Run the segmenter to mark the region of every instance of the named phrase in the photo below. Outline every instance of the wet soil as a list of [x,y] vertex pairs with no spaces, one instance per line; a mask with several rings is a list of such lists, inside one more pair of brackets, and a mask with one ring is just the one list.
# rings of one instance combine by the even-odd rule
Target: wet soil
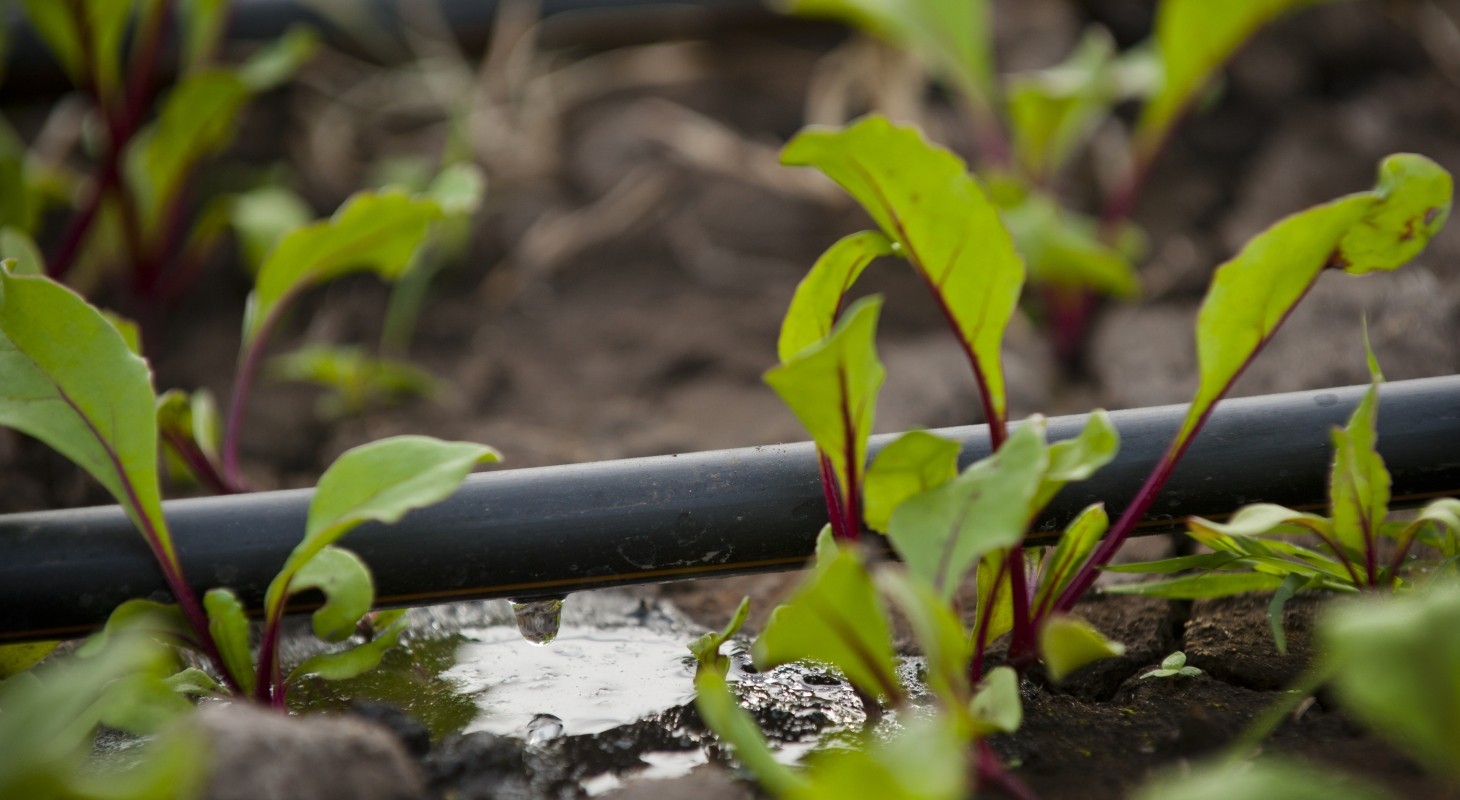
[[[868,223],[852,204],[817,178],[776,166],[776,149],[807,120],[863,111],[869,99],[828,90],[828,53],[845,65],[893,64],[885,53],[797,27],[607,50],[515,51],[480,84],[471,145],[492,182],[464,259],[439,274],[408,355],[448,383],[444,395],[328,422],[312,415],[313,389],[266,383],[250,405],[245,468],[259,487],[306,486],[346,447],[405,431],[492,443],[517,467],[803,440],[801,429],[759,379],[774,358],[776,329],[795,284],[824,246]],[[1323,5],[1264,32],[1236,61],[1219,97],[1179,133],[1135,216],[1151,238],[1142,303],[1106,306],[1091,334],[1085,375],[1063,377],[1033,325],[1020,318],[1007,338],[1013,413],[1067,413],[1185,401],[1195,384],[1190,327],[1209,272],[1251,234],[1287,212],[1371,185],[1378,157],[1399,150],[1419,151],[1460,172],[1460,2],[1403,1]],[[1305,634],[1321,603],[1304,598],[1288,606],[1289,656],[1273,650],[1263,597],[1191,604],[1097,596],[1081,611],[1129,649],[1126,657],[1092,666],[1059,688],[1031,676],[1023,730],[994,744],[1041,797],[1120,797],[1152,770],[1213,752],[1297,676],[1310,655]],[[405,736],[435,797],[753,797],[685,705],[671,704],[654,716],[583,736],[553,760],[518,736],[366,708]],[[1237,395],[1355,384],[1366,380],[1358,320],[1367,314],[1376,352],[1391,380],[1460,372],[1460,226],[1450,225],[1419,262],[1396,275],[1359,279],[1327,275],[1238,387]],[[327,51],[298,86],[271,97],[247,122],[234,156],[246,166],[287,158],[294,185],[321,209],[333,208],[385,156],[439,152],[447,127],[441,103],[405,76]],[[913,276],[890,267],[868,277],[869,289],[889,295],[880,348],[890,374],[876,426],[883,431],[978,422],[978,402],[960,354]],[[159,385],[228,392],[247,281],[236,266],[218,263],[198,292],[151,337]],[[1456,797],[1320,698],[1278,729],[1266,747],[1375,779],[1403,797]],[[1000,61],[1012,70],[1057,62],[1087,20],[1105,22],[1128,44],[1149,28],[1149,4],[1132,0],[999,2]],[[105,503],[105,495],[57,456],[10,432],[0,432],[0,462],[8,465],[0,511]],[[310,295],[278,344],[375,342],[389,293],[370,279],[350,279]],[[796,578],[773,575],[676,584],[644,591],[645,602],[683,611],[685,630],[721,626],[744,594],[756,599],[748,631],[755,631]],[[872,99],[922,121],[935,139],[967,148],[958,118],[934,95],[898,82],[891,68]],[[708,763],[678,778],[633,781],[645,752],[701,752]],[[1136,677],[1179,648],[1205,675],[1168,681]],[[771,707],[760,717],[790,740],[819,727]],[[417,646],[417,689],[455,656]],[[1094,196],[1080,184],[1103,174],[1097,160],[1069,176],[1072,197]]]

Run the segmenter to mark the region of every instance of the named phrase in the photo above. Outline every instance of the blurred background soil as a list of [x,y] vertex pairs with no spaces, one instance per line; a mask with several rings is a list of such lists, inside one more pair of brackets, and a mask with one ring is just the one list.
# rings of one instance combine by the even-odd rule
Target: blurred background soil
[[[778,324],[798,280],[828,244],[871,223],[847,197],[819,176],[778,166],[778,148],[807,122],[837,123],[874,108],[923,124],[934,140],[968,152],[961,120],[903,56],[834,28],[751,14],[728,21],[703,19],[684,7],[666,20],[537,19],[530,5],[507,6],[484,58],[447,44],[429,3],[412,3],[405,65],[379,67],[370,46],[321,52],[297,81],[251,108],[230,159],[253,167],[284,161],[291,182],[323,215],[365,183],[384,158],[439,155],[453,125],[462,125],[490,184],[464,259],[438,275],[408,356],[447,385],[443,395],[327,422],[313,415],[316,390],[273,383],[260,386],[251,405],[244,450],[248,476],[263,488],[310,485],[339,452],[367,440],[406,432],[485,442],[502,450],[510,468],[799,441],[807,437],[759,377],[774,363]],[[1006,342],[1012,411],[1016,417],[1185,402],[1196,386],[1191,325],[1211,270],[1279,216],[1372,185],[1377,161],[1389,152],[1417,151],[1460,173],[1460,1],[1366,0],[1310,8],[1264,31],[1238,56],[1208,106],[1189,120],[1159,163],[1135,217],[1151,241],[1140,302],[1106,304],[1092,331],[1083,375],[1062,374],[1039,330],[1017,318]],[[1460,225],[1452,224],[1415,264],[1392,276],[1326,275],[1235,392],[1245,395],[1365,383],[1360,321],[1364,317],[1389,380],[1457,373],[1456,325],[1460,318]],[[879,347],[890,374],[876,421],[879,432],[979,422],[979,403],[961,353],[911,270],[888,260],[868,272],[865,289],[889,295]],[[196,294],[164,326],[153,350],[158,387],[206,388],[227,397],[249,278],[232,259],[214,264]],[[1125,47],[1147,36],[1152,4],[1133,0],[1007,0],[994,4],[1001,70],[1042,68],[1061,61],[1088,23],[1106,24]],[[344,280],[308,296],[274,348],[377,341],[389,291],[371,277]],[[0,433],[0,462],[9,465],[0,512],[103,503],[106,495],[56,456],[6,430]],[[743,593],[757,595],[757,621],[791,577],[761,576],[672,586],[672,599],[705,625],[720,625]],[[1100,161],[1121,132],[1112,125],[1069,179],[1071,196],[1093,198],[1111,170]],[[1147,634],[1163,648],[1193,629],[1186,610],[1157,612]],[[1109,701],[1119,679],[1088,700]]]

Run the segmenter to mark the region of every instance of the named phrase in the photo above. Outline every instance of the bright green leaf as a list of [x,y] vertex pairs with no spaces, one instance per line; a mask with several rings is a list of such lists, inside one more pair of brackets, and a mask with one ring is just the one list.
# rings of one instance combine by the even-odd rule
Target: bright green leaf
[[888,536],[912,573],[932,584],[945,599],[951,599],[967,574],[984,554],[1019,543],[1027,528],[1030,506],[1048,463],[1041,425],[1026,424],[1018,427],[997,453],[968,467],[957,479],[904,501],[892,515]]
[[992,33],[988,3],[984,0],[779,0],[792,13],[805,16],[837,19],[884,38],[918,56],[929,70],[961,91],[977,106],[989,107],[995,97],[993,73]]
[[452,216],[466,216],[475,212],[480,206],[486,190],[486,178],[484,172],[474,164],[467,162],[460,162],[446,167],[438,173],[427,189],[427,194],[436,200],[445,214]]
[[858,797],[892,800],[962,800],[969,796],[969,757],[968,738],[951,716],[940,715],[911,721],[893,736],[855,748],[821,750],[808,757],[807,783],[782,795],[793,800],[841,800]]
[[310,507],[306,533],[268,588],[266,606],[271,619],[279,613],[294,576],[322,550],[366,520],[392,524],[410,511],[436,503],[452,494],[476,464],[499,461],[501,456],[490,447],[473,443],[447,442],[423,436],[397,436],[361,445],[341,455],[319,479]]
[[721,647],[739,631],[748,617],[751,599],[747,596],[741,601],[728,624],[721,631],[708,633],[698,638],[688,646],[698,664],[697,671],[713,669],[722,675],[726,674],[730,665],[729,659],[720,653]]
[[1049,446],[1048,468],[1030,510],[1031,516],[1041,511],[1066,483],[1086,480],[1115,457],[1119,449],[1119,434],[1106,411],[1097,409],[1088,416],[1086,425],[1075,438],[1056,442]]
[[929,687],[951,708],[961,708],[969,702],[970,696],[967,668],[973,653],[968,635],[951,606],[926,582],[901,569],[884,567],[875,575],[875,583],[912,627],[921,653],[926,661],[926,680]]
[[1106,565],[1100,569],[1104,571],[1120,573],[1157,574],[1172,574],[1194,569],[1211,570],[1229,568],[1235,565],[1240,566],[1245,563],[1242,557],[1224,553],[1203,553],[1144,562],[1136,562]]
[[1358,553],[1371,554],[1377,542],[1380,527],[1387,517],[1391,482],[1390,475],[1376,449],[1376,429],[1378,405],[1378,382],[1371,385],[1351,416],[1347,427],[1333,430],[1334,458],[1329,486],[1330,506],[1334,539],[1341,545]]
[[25,231],[19,228],[7,225],[0,232],[0,259],[14,259],[14,264],[8,269],[12,274],[22,276],[45,275],[45,264],[44,259],[35,243]]
[[379,612],[375,619],[377,627],[374,637],[368,641],[347,650],[317,655],[306,660],[290,672],[286,682],[291,684],[306,676],[314,676],[333,681],[350,679],[376,668],[387,651],[391,649],[409,625],[403,610]]
[[862,484],[862,471],[866,464],[867,442],[874,422],[877,394],[886,375],[875,351],[875,334],[882,301],[881,297],[867,297],[852,305],[827,339],[799,353],[791,360],[765,373],[764,379],[790,408],[810,434],[820,450],[830,461],[844,499],[854,497]]
[[277,380],[311,383],[328,390],[317,405],[316,411],[323,419],[332,419],[360,413],[373,403],[390,403],[413,397],[433,397],[442,393],[442,382],[426,370],[401,360],[374,356],[357,346],[321,346],[304,347],[293,352],[270,359],[268,369],[270,376]]
[[1116,44],[1108,31],[1098,26],[1089,26],[1076,50],[1062,63],[1044,70],[1014,75],[1008,79],[1007,101],[1015,151],[1025,170],[1031,175],[1048,176],[1057,172],[1077,147],[1087,140],[1108,113],[1113,102],[1119,98],[1119,87],[1109,74],[1115,65]]
[[232,72],[220,68],[196,73],[186,78],[169,92],[162,104],[157,120],[139,133],[129,147],[126,160],[127,177],[139,201],[143,228],[152,236],[160,233],[166,208],[181,189],[184,181],[201,160],[220,151],[233,139],[238,113],[251,95],[249,88]]
[[1310,577],[1294,573],[1286,576],[1283,581],[1275,591],[1268,605],[1268,615],[1276,649],[1281,655],[1287,655],[1287,650],[1283,619],[1283,612],[1287,603],[1295,594],[1309,583]]
[[310,223],[314,217],[312,209],[297,193],[281,185],[268,185],[235,196],[229,210],[230,222],[236,233],[244,258],[251,271],[256,274],[269,253],[285,235]]
[[426,236],[430,223],[442,215],[437,202],[390,191],[356,193],[330,218],[288,233],[267,257],[258,273],[255,291],[250,295],[244,328],[245,347],[251,342],[281,305],[293,295],[353,271],[374,271],[387,281],[397,278],[409,265],[416,250]]
[[1327,266],[1355,273],[1393,269],[1418,253],[1447,218],[1451,195],[1451,176],[1431,160],[1418,155],[1401,154],[1386,158],[1380,168],[1380,181],[1375,190],[1350,195],[1285,218],[1251,240],[1238,255],[1218,268],[1198,317],[1197,336],[1200,385],[1176,440],[1183,443],[1193,432]]
[[[1141,287],[1131,253],[1102,239],[1097,221],[1067,210],[1047,194],[1029,191],[1018,204],[1001,208],[1001,216],[1020,253],[1025,258],[1031,279],[1042,285],[1088,290],[1120,299],[1133,299],[1140,295]],[[1138,236],[1130,240],[1134,253],[1139,253],[1143,246]]]
[[1059,596],[1094,549],[1109,526],[1109,518],[1102,503],[1095,503],[1082,510],[1079,515],[1066,526],[1041,576],[1036,592],[1034,608],[1043,608]]
[[155,401],[148,364],[132,352],[116,328],[72,290],[45,278],[13,276],[0,269],[0,374],[7,376],[0,388],[0,424],[18,429],[45,442],[91,474],[120,502],[162,562],[177,566],[172,543],[162,515],[157,463],[157,432],[153,417]]
[[783,149],[782,161],[788,165],[816,167],[846,189],[864,207],[935,294],[970,358],[994,424],[1002,423],[1006,415],[1006,390],[1000,350],[1004,331],[1015,310],[1024,280],[1024,264],[998,213],[961,160],[947,150],[928,143],[915,128],[895,126],[881,116],[869,116],[841,130],[804,130]]
[[309,26],[296,25],[253,55],[238,71],[238,77],[253,93],[263,92],[274,88],[288,80],[312,57],[318,46],[318,36]]
[[1180,769],[1151,781],[1134,795],[1135,800],[1229,800],[1234,797],[1249,800],[1385,800],[1389,796],[1333,769],[1319,769],[1270,758],[1251,762],[1225,762],[1208,764],[1192,770]]
[[1022,700],[1019,691],[1019,676],[1011,667],[1001,666],[990,671],[979,685],[970,706],[971,715],[978,724],[977,735],[985,735],[998,732],[1009,733],[1016,732],[1023,722]]
[[831,562],[813,573],[789,601],[775,609],[762,633],[753,645],[752,654],[757,669],[768,669],[781,664],[806,659],[826,662],[840,669],[853,684],[871,696],[882,695],[895,702],[903,695],[896,676],[889,625],[859,550],[846,546],[839,549]]
[[[121,56],[123,40],[132,16],[133,4],[130,0],[78,0],[74,2],[58,2],[54,0],[21,0],[32,26],[44,41],[76,86],[85,86],[94,79],[98,90],[104,98],[111,98],[121,86]],[[88,59],[83,54],[89,51],[92,56]]]
[[1320,624],[1319,636],[1341,705],[1383,736],[1437,773],[1460,779],[1460,585],[1444,581],[1423,592],[1384,597],[1368,596],[1361,602],[1351,602],[1332,611]]
[[216,588],[208,591],[204,597],[204,606],[209,619],[209,630],[214,641],[217,645],[225,667],[237,683],[243,695],[252,694],[255,678],[249,635],[249,622],[242,603],[231,589]]
[[1120,584],[1103,587],[1101,591],[1107,594],[1129,594],[1170,599],[1187,600],[1230,596],[1252,592],[1275,590],[1284,581],[1284,576],[1253,572],[1210,572],[1156,581]]
[[[989,620],[982,630],[976,630],[975,635],[982,635],[985,646],[1013,628],[1013,610],[1011,582],[1007,577],[1007,567],[1002,566],[1013,554],[1007,551],[1000,551],[986,555],[980,559],[976,572],[977,610],[979,617]],[[1001,571],[1005,576],[1000,579]]]
[[166,679],[167,685],[176,693],[187,696],[204,696],[223,693],[223,687],[207,673],[197,668],[188,668],[180,671]]
[[184,74],[195,73],[206,68],[216,53],[228,20],[230,0],[193,0],[181,4],[179,10],[183,55],[182,60]]
[[1041,657],[1053,681],[1059,682],[1076,670],[1092,662],[1122,655],[1125,651],[1124,645],[1109,640],[1085,620],[1070,615],[1056,614],[1047,618],[1039,632],[1039,649]]
[[891,254],[891,242],[882,233],[866,231],[845,237],[834,244],[820,257],[807,275],[798,285],[781,327],[778,342],[778,357],[781,362],[789,362],[798,354],[830,336],[849,291],[863,271],[875,258]]
[[909,431],[884,446],[873,460],[867,471],[864,490],[865,498],[864,514],[868,527],[885,533],[889,528],[893,512],[908,498],[941,486],[957,477],[957,461],[961,449],[958,443],[926,431]]
[[60,644],[55,641],[29,642],[6,645],[0,645],[0,681],[29,670],[41,661]]
[[778,761],[772,753],[763,733],[751,715],[742,708],[723,677],[717,670],[699,670],[695,679],[697,692],[696,707],[702,719],[722,742],[730,744],[740,762],[753,774],[764,789],[773,795],[780,797],[788,796],[792,791],[805,787],[805,779],[794,770]]
[[313,633],[321,639],[331,642],[345,641],[356,632],[357,623],[370,610],[374,600],[374,589],[370,572],[357,555],[333,546],[323,548],[312,558],[305,562],[295,575],[290,585],[291,595],[315,588],[325,594],[326,602],[312,616]]
[[1158,93],[1143,107],[1136,131],[1136,147],[1145,159],[1152,158],[1172,129],[1214,74],[1257,30],[1283,14],[1325,0],[1231,0],[1215,4],[1207,0],[1162,0],[1157,9],[1154,38],[1162,67],[1163,78]]
[[1294,510],[1275,504],[1259,503],[1242,507],[1224,524],[1192,516],[1188,521],[1189,528],[1203,530],[1229,537],[1249,537],[1286,531],[1295,532],[1311,532],[1326,536],[1330,531],[1329,521],[1320,516]]

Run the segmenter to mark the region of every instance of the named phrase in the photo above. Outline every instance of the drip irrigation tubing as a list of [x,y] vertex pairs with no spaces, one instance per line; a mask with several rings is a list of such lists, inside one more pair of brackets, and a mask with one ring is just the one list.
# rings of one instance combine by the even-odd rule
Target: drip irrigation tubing
[[[374,573],[380,605],[419,605],[470,599],[547,597],[603,587],[798,569],[805,563],[827,518],[814,445],[801,443],[539,468],[511,469],[473,474],[450,499],[410,514],[393,526],[369,523],[349,533],[340,544],[361,556]],[[1136,533],[1171,531],[1188,515],[1220,517],[1244,504],[1263,501],[1323,512],[1331,457],[1330,429],[1344,424],[1366,387],[1351,387],[1230,400],[1220,404]],[[0,515],[0,641],[70,637],[98,628],[115,606],[133,597],[169,598],[146,544],[119,506]],[[168,501],[163,508],[184,567],[198,593],[219,586],[232,587],[250,609],[259,609],[266,586],[304,532],[311,489]],[[1391,472],[1396,506],[1460,493],[1460,375],[1389,383],[1381,389],[1379,449]],[[1135,493],[1180,424],[1186,405],[1112,412],[1122,442],[1118,457],[1089,480],[1067,486],[1039,518],[1029,541],[1046,544],[1082,507],[1103,500],[1114,517]],[[987,426],[967,426],[936,431],[963,444],[959,463],[966,465],[989,454]],[[1071,439],[1083,428],[1086,416],[1049,418],[1049,440]],[[873,452],[892,437],[874,437]]]

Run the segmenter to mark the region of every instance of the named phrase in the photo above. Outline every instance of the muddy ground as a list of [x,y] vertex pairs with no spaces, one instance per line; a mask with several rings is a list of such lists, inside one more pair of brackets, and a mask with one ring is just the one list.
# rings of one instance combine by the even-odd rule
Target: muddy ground
[[[263,385],[252,404],[244,453],[248,475],[262,487],[308,485],[344,448],[405,431],[487,442],[522,467],[801,440],[805,435],[759,378],[774,360],[777,327],[795,284],[819,252],[839,236],[869,226],[861,211],[819,178],[776,166],[776,149],[810,117],[824,122],[867,108],[866,90],[838,93],[837,69],[872,69],[881,77],[875,99],[923,121],[938,140],[966,147],[958,118],[934,97],[909,87],[897,58],[818,27],[752,25],[708,36],[604,49],[569,47],[550,22],[538,47],[510,35],[475,84],[472,145],[492,184],[465,258],[439,275],[409,355],[448,383],[444,395],[326,423],[312,416],[313,389]],[[1185,401],[1195,386],[1191,325],[1209,272],[1252,234],[1287,212],[1371,185],[1377,159],[1393,151],[1416,150],[1460,172],[1460,2],[1397,1],[1339,3],[1307,11],[1261,34],[1236,60],[1219,97],[1183,129],[1156,171],[1135,218],[1151,238],[1140,303],[1106,306],[1092,332],[1084,375],[1062,375],[1034,326],[1018,319],[1006,344],[1013,413],[1071,413]],[[1097,598],[1087,609],[1102,629],[1131,647],[1125,659],[1091,668],[1071,689],[1029,688],[1026,728],[996,745],[1041,797],[1118,797],[1151,769],[1210,752],[1276,696],[1307,659],[1301,633],[1314,604],[1292,605],[1297,644],[1287,658],[1273,652],[1260,599],[1187,604]],[[1390,380],[1456,373],[1460,363],[1455,337],[1460,300],[1460,226],[1452,225],[1418,262],[1398,274],[1361,279],[1328,274],[1236,390],[1241,395],[1362,383],[1366,378],[1358,321],[1367,314],[1376,352]],[[323,211],[334,207],[385,156],[438,152],[446,135],[443,104],[411,70],[383,70],[333,50],[318,57],[298,86],[279,92],[249,116],[234,156],[255,166],[286,158],[296,186]],[[960,353],[910,272],[888,262],[866,282],[889,297],[880,346],[890,373],[877,424],[879,431],[978,422],[978,401]],[[207,388],[226,397],[247,282],[235,265],[219,262],[198,294],[166,323],[154,349],[159,387]],[[1149,26],[1147,3],[1116,0],[999,2],[1000,61],[1008,70],[1056,62],[1088,21],[1104,22],[1128,45]],[[1320,695],[1270,746],[1376,778],[1403,796],[1456,796],[1337,714]],[[279,344],[375,342],[389,294],[371,279],[351,279],[312,295]],[[57,458],[6,432],[0,446],[12,478],[0,493],[0,511],[101,503],[105,497]],[[665,586],[658,592],[705,626],[719,626],[744,593],[757,597],[753,628],[795,577],[765,576]],[[750,790],[718,771],[622,789],[619,797],[743,796]],[[1134,679],[1176,648],[1207,674],[1174,682]],[[1072,171],[1068,189],[1078,199],[1103,173],[1096,162]]]

